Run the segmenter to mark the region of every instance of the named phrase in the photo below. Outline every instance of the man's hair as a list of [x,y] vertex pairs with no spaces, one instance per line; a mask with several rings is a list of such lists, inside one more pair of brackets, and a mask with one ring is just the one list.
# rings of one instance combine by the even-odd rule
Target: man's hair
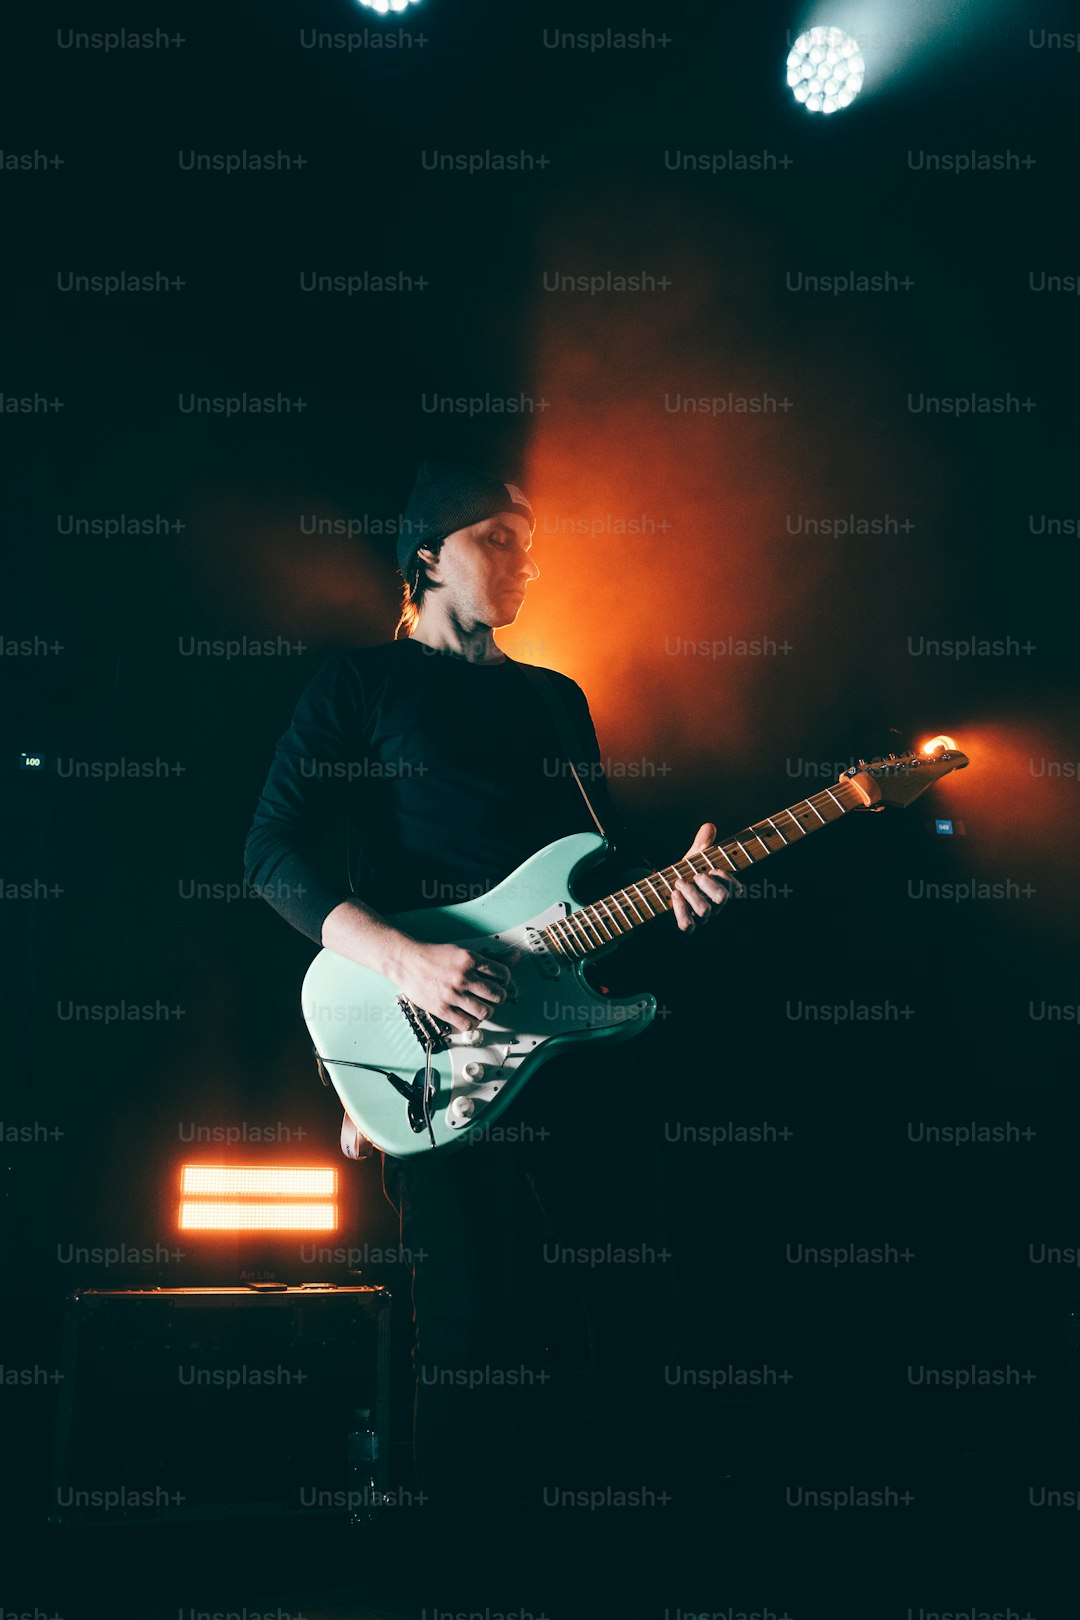
[[[405,573],[401,614],[392,639],[398,639],[399,632],[403,630],[406,636],[412,636],[419,619],[422,602],[427,591],[441,588],[431,579],[424,561],[418,551],[413,556]],[[425,542],[425,548],[439,556],[443,542],[441,538],[431,542]]]

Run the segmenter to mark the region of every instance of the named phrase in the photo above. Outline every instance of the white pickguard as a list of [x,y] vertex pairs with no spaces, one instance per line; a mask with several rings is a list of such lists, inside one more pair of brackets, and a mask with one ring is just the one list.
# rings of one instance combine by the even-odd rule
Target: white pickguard
[[448,1036],[452,1075],[447,1124],[455,1130],[480,1124],[484,1105],[495,1097],[525,1058],[554,1037],[585,1033],[627,1023],[636,1015],[648,1021],[653,1000],[608,1003],[584,986],[572,966],[547,949],[539,932],[571,911],[567,904],[558,902],[526,923],[494,935],[460,942],[476,952],[499,959],[513,947],[524,953],[510,967],[514,989],[513,996],[475,1031]]

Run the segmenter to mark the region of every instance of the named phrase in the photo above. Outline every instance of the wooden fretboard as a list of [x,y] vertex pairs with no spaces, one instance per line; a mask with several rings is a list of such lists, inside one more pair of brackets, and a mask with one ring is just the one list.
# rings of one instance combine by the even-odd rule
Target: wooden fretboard
[[852,810],[866,807],[866,796],[849,781],[843,781],[749,827],[724,843],[715,844],[575,911],[542,931],[549,946],[563,956],[581,958],[670,909],[675,881],[700,873],[724,874],[744,870]]

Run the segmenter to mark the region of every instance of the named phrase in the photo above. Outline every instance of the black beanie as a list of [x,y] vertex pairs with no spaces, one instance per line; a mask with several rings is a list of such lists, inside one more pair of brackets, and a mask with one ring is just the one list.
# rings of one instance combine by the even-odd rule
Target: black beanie
[[500,481],[460,464],[428,459],[420,466],[407,506],[397,544],[397,561],[403,575],[407,575],[414,552],[457,531],[506,511],[512,511],[528,520],[531,533],[535,528],[535,515],[527,498],[517,485]]

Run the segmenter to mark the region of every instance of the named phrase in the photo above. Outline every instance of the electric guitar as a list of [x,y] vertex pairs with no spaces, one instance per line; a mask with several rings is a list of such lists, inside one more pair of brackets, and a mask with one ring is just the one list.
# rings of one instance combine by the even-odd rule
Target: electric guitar
[[960,751],[939,748],[932,756],[907,754],[853,764],[835,784],[730,837],[587,905],[574,899],[573,879],[603,858],[609,841],[594,831],[563,837],[537,852],[488,893],[467,902],[394,914],[387,920],[416,939],[459,944],[486,956],[512,961],[512,994],[475,1030],[460,1033],[401,994],[389,980],[324,948],[311,964],[303,983],[302,1006],[322,1076],[333,1083],[348,1117],[362,1136],[394,1158],[453,1147],[500,1117],[545,1060],[572,1044],[595,1039],[621,1040],[640,1033],[650,1024],[658,1007],[654,996],[612,997],[596,992],[583,976],[583,964],[606,953],[635,928],[670,910],[674,882],[697,873],[736,874],[852,811],[907,806],[937,779],[970,763]]

